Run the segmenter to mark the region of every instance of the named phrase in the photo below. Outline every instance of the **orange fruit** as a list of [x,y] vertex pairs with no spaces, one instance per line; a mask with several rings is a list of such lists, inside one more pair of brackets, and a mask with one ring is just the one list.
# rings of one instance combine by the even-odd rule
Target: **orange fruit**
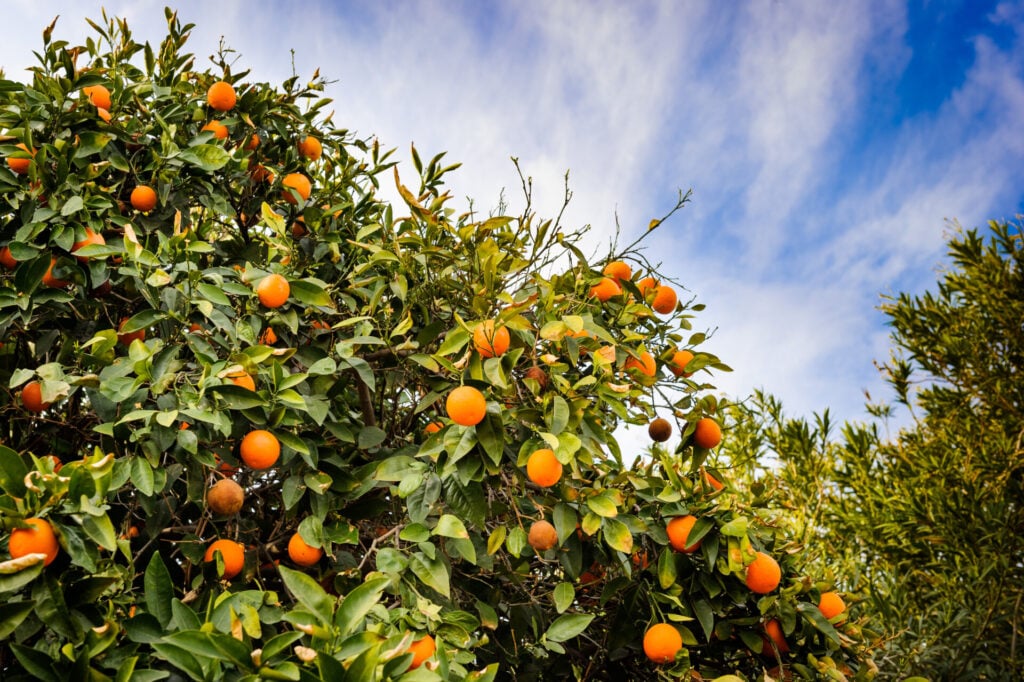
[[322,146],[319,140],[312,136],[307,135],[298,141],[298,150],[301,155],[313,161],[318,160],[322,153]]
[[56,278],[53,274],[53,269],[57,261],[57,257],[51,257],[51,262],[47,270],[42,277],[42,283],[46,286],[52,288],[63,288],[69,285],[69,281]]
[[301,537],[297,531],[291,537],[288,544],[288,555],[293,562],[304,567],[311,567],[318,563],[325,553],[322,548],[313,547],[307,544]]
[[[85,228],[85,235],[83,239],[74,243],[72,250],[72,254],[88,245],[105,245],[105,240],[102,235],[98,234],[89,228]],[[85,256],[75,256],[79,261],[84,263],[89,261],[89,257]]]
[[267,327],[261,335],[259,340],[262,345],[272,345],[277,342],[278,339],[276,334],[272,327]]
[[428,423],[424,429],[424,432],[428,434],[433,434],[438,432],[442,429],[444,425],[438,421]]
[[256,288],[257,295],[262,305],[268,308],[276,309],[284,305],[290,294],[290,286],[288,280],[280,274],[273,273],[260,280]]
[[216,482],[207,493],[207,507],[214,513],[220,515],[233,515],[240,511],[244,503],[244,491],[238,483],[228,477]]
[[85,86],[82,90],[83,94],[87,96],[93,105],[100,109],[109,110],[111,107],[111,96],[109,90],[102,85]]
[[212,543],[207,549],[204,555],[204,561],[209,562],[215,560],[215,552],[220,551],[224,566],[223,579],[228,580],[238,575],[241,571],[244,565],[244,547],[240,544],[231,540],[225,539],[221,539]]
[[[771,619],[764,624],[764,633],[774,642],[779,653],[787,653],[789,650],[781,625],[777,619]],[[770,643],[765,639],[762,649],[762,655],[769,656],[773,656],[774,652]]]
[[495,329],[495,320],[485,320],[476,326],[473,335],[473,343],[476,350],[482,357],[489,358],[503,355],[508,350],[510,343],[510,334],[507,328],[502,326]]
[[14,259],[8,246],[4,246],[0,251],[0,262],[6,269],[11,270],[15,269],[17,267],[18,261]]
[[551,449],[538,449],[529,456],[526,467],[528,479],[540,487],[549,487],[557,483],[561,478],[563,467]]
[[123,329],[129,318],[123,318],[119,326],[119,331],[117,335],[118,341],[123,345],[128,346],[135,340],[144,340],[146,336],[146,332],[145,329],[140,329],[133,332],[123,333],[120,330]]
[[29,411],[39,413],[46,409],[51,405],[42,400],[41,385],[38,381],[30,381],[21,389],[21,398],[23,406]]
[[229,376],[233,384],[252,391],[256,391],[256,387],[254,379],[250,374],[243,372]]
[[830,620],[842,613],[847,609],[845,603],[838,593],[833,591],[822,592],[819,602],[818,607],[825,619]]
[[487,403],[483,394],[476,388],[469,386],[460,386],[449,393],[446,402],[446,410],[448,417],[458,424],[464,426],[473,426],[481,422],[486,415]]
[[632,273],[630,266],[624,262],[620,261],[614,261],[607,264],[602,271],[604,275],[618,282],[631,279]]
[[410,670],[418,668],[421,664],[432,656],[436,650],[436,644],[434,639],[428,634],[423,637],[414,641],[410,646],[408,651],[413,654],[413,659],[410,665]]
[[672,518],[667,524],[666,529],[671,546],[677,551],[685,553],[693,553],[701,547],[702,539],[692,544],[688,544],[688,538],[697,520],[696,516],[690,515]]
[[706,483],[716,491],[722,490],[725,485],[712,475],[706,471],[704,471],[704,476]]
[[690,350],[675,350],[668,364],[669,370],[677,377],[688,377],[692,376],[692,372],[688,373],[684,371],[689,362],[694,359],[694,355]]
[[228,128],[221,122],[217,120],[212,120],[201,128],[201,132],[209,131],[213,133],[215,138],[222,140],[227,138],[229,133]]
[[[17,174],[23,174],[27,173],[32,162],[32,159],[28,158],[12,158],[8,157],[6,161],[10,169]],[[15,145],[22,150],[28,152],[28,149],[24,143],[20,143]],[[35,156],[36,150],[31,151],[32,156]]]
[[112,119],[112,117],[108,109],[102,108],[97,108],[97,114],[101,120],[109,124]]
[[282,179],[282,185],[285,189],[282,193],[285,200],[292,204],[296,204],[297,202],[293,194],[288,188],[292,189],[305,201],[309,199],[311,192],[311,182],[306,176],[300,173],[289,173]]
[[243,438],[240,445],[240,457],[249,467],[259,470],[266,469],[274,465],[280,456],[280,441],[269,431],[260,429],[252,431]]
[[675,627],[667,623],[657,623],[646,630],[643,640],[643,648],[646,655],[651,661],[659,664],[670,663],[674,661],[678,653],[682,648],[682,637]]
[[590,295],[602,302],[606,302],[613,297],[621,294],[621,288],[617,281],[609,277],[603,277],[599,283],[591,287]]
[[596,351],[596,355],[600,356],[608,363],[614,365],[617,356],[615,346],[606,345],[601,347]]
[[556,546],[558,541],[557,533],[553,525],[545,520],[540,520],[533,523],[530,528],[528,534],[528,542],[536,551],[540,552],[548,550]]
[[46,455],[44,459],[46,458],[50,459],[53,464],[53,472],[58,473],[63,466],[63,462],[60,458],[53,454],[48,454],[50,455]]
[[224,81],[218,81],[211,85],[207,93],[207,102],[211,108],[221,112],[225,112],[230,110],[236,105],[237,97],[235,90],[232,85]]
[[261,141],[260,137],[257,133],[253,133],[244,148],[248,151],[252,151],[258,148]]
[[642,297],[646,300],[648,292],[658,286],[658,282],[653,277],[649,276],[643,278],[637,283],[637,287]]
[[138,185],[133,190],[130,197],[130,204],[137,210],[144,212],[148,212],[154,209],[157,204],[157,194],[152,188],[146,185]]
[[722,437],[721,429],[715,420],[707,417],[698,420],[693,436],[695,445],[702,448],[709,449],[715,448],[720,444]]
[[672,431],[672,425],[668,420],[659,417],[653,420],[650,424],[648,429],[649,437],[656,442],[665,442],[671,437]]
[[256,164],[250,168],[250,176],[254,183],[269,183],[273,182],[275,176],[273,172],[261,164]]
[[639,354],[639,358],[630,356],[625,362],[624,367],[627,371],[633,369],[647,376],[652,377],[656,375],[657,369],[656,361],[650,353],[642,350]]
[[548,376],[544,370],[537,366],[532,366],[525,372],[524,377],[526,379],[531,379],[537,382],[541,391],[548,385]]
[[50,565],[56,557],[59,551],[59,546],[56,536],[50,523],[44,519],[38,518],[28,518],[23,521],[29,528],[17,528],[12,530],[9,541],[9,551],[13,560],[34,553],[45,554],[44,566]]
[[650,306],[657,312],[661,314],[669,314],[675,310],[677,303],[677,295],[674,289],[667,285],[658,285],[655,289],[655,293]]
[[779,584],[781,580],[781,568],[774,558],[763,552],[758,551],[755,560],[746,567],[746,585],[752,591],[758,594],[766,594],[774,590]]

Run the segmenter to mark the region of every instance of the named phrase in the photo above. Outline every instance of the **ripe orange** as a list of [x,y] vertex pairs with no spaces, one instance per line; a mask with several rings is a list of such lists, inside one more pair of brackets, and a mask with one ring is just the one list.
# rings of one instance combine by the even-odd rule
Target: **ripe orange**
[[262,164],[256,164],[249,169],[250,176],[254,183],[269,183],[273,182],[275,175],[272,171],[268,169]]
[[413,659],[410,665],[410,670],[418,668],[421,664],[432,656],[436,650],[436,644],[434,639],[428,634],[423,637],[414,641],[410,646],[408,651],[413,654]]
[[692,352],[684,349],[675,351],[669,361],[668,366],[673,375],[677,377],[688,377],[692,376],[693,372],[685,373],[685,368],[694,357]]
[[117,335],[119,343],[129,347],[134,340],[144,340],[146,336],[146,332],[145,329],[141,329],[131,332],[123,333],[120,330],[123,329],[129,318],[123,318],[119,326],[119,331]]
[[237,97],[235,90],[232,85],[224,81],[218,81],[211,85],[207,93],[207,102],[211,108],[221,112],[225,112],[230,110],[236,105]]
[[704,470],[704,476],[706,483],[716,491],[722,490],[724,488],[724,484],[708,472]]
[[637,283],[637,287],[642,297],[646,300],[648,292],[658,286],[658,282],[653,277],[649,276],[643,278]]
[[229,376],[233,384],[252,391],[256,390],[255,382],[253,377],[247,373],[243,372]]
[[215,138],[222,140],[227,138],[229,133],[228,128],[223,123],[218,120],[212,120],[201,128],[201,132],[209,131],[213,133]]
[[528,542],[536,551],[540,552],[548,550],[556,546],[558,540],[557,533],[553,525],[545,520],[540,520],[533,523],[530,528],[528,534]]
[[112,118],[110,111],[104,108],[97,108],[97,114],[101,120],[107,123],[111,123]]
[[137,210],[144,212],[148,212],[154,209],[157,204],[157,194],[151,187],[144,185],[138,185],[133,189],[130,199],[131,205]]
[[721,429],[715,420],[705,417],[697,422],[693,436],[695,445],[702,448],[709,449],[715,448],[720,444],[722,437]]
[[98,108],[108,110],[111,108],[111,98],[109,90],[102,85],[85,86],[82,90],[83,94],[89,98],[92,104]]
[[304,567],[311,567],[318,563],[325,553],[322,548],[313,547],[307,544],[301,537],[297,531],[291,537],[288,544],[288,555],[293,562]]
[[22,388],[21,395],[22,404],[28,411],[39,413],[46,409],[51,405],[42,400],[41,385],[38,381],[30,381]]
[[600,302],[605,302],[613,297],[621,294],[621,288],[617,281],[609,277],[603,277],[597,285],[591,287],[590,295],[597,298]]
[[301,138],[298,144],[299,153],[312,161],[318,160],[322,153],[322,146],[319,140],[312,136],[306,136]]
[[216,482],[207,493],[207,507],[214,513],[220,515],[233,515],[240,511],[244,503],[244,492],[241,486],[232,479],[225,478]]
[[[781,625],[777,619],[771,619],[764,624],[764,632],[775,644],[779,653],[787,653],[789,650]],[[774,652],[768,640],[764,640],[761,655],[770,656],[774,656]]]
[[266,469],[274,465],[280,456],[280,441],[269,431],[260,429],[252,431],[243,438],[240,445],[240,457],[249,467],[259,470]]
[[44,566],[50,565],[56,557],[60,549],[56,536],[50,523],[44,519],[38,518],[28,518],[23,521],[30,528],[17,528],[11,531],[8,549],[13,560],[34,553],[45,554]]
[[293,194],[288,188],[292,189],[305,201],[309,199],[311,192],[311,182],[306,176],[300,173],[289,173],[282,179],[282,186],[285,188],[282,193],[285,200],[292,204],[296,204],[297,202]]
[[[74,243],[72,250],[72,254],[88,245],[105,245],[105,240],[102,235],[95,232],[89,228],[85,228],[85,235],[83,239]],[[75,256],[79,261],[84,263],[89,261],[89,257],[85,256]]]
[[250,138],[248,142],[246,143],[245,148],[248,151],[252,151],[258,148],[261,141],[260,137],[257,133],[253,133]]
[[485,320],[476,326],[473,335],[473,343],[476,350],[482,357],[489,358],[503,355],[508,350],[510,343],[510,334],[507,328],[502,326],[495,329],[495,320]]
[[774,558],[763,552],[758,551],[755,560],[746,567],[746,585],[752,591],[758,594],[766,594],[774,590],[779,584],[781,580],[781,568]]
[[261,303],[264,307],[275,309],[284,305],[290,294],[290,285],[287,279],[281,275],[275,273],[267,276],[260,280],[256,288],[256,292]]
[[529,456],[526,467],[529,480],[541,487],[549,487],[557,483],[561,478],[563,467],[551,449],[538,449]]
[[671,437],[672,431],[672,425],[668,420],[659,417],[653,420],[650,424],[648,429],[649,437],[656,442],[665,442]]
[[846,611],[845,603],[838,593],[833,591],[821,593],[821,595],[818,606],[824,618],[830,620]]
[[677,295],[674,289],[667,285],[658,285],[655,289],[655,293],[651,305],[654,310],[661,314],[669,314],[675,310],[677,303]]
[[675,627],[667,623],[657,623],[646,630],[643,640],[643,648],[646,655],[652,662],[661,664],[673,662],[682,647],[682,637]]
[[693,553],[701,547],[702,539],[692,544],[688,544],[688,538],[697,520],[696,516],[690,515],[672,518],[666,526],[666,531],[668,535],[671,546],[677,551],[685,553]]
[[6,269],[11,270],[15,269],[17,267],[18,261],[14,259],[8,246],[4,246],[0,251],[0,262]]
[[262,345],[272,345],[277,342],[278,338],[273,328],[268,326],[261,335],[259,340]]
[[[23,174],[27,173],[32,162],[32,159],[28,158],[12,158],[8,157],[6,161],[10,169],[17,174]],[[24,143],[20,143],[15,145],[22,150],[28,152],[28,149]],[[30,155],[35,156],[36,151],[32,150]]]
[[618,283],[622,280],[627,280],[631,279],[632,273],[630,266],[624,262],[620,261],[614,261],[607,264],[603,270],[603,274],[613,279]]
[[47,270],[42,277],[42,283],[46,286],[52,288],[64,288],[68,286],[69,281],[56,278],[53,274],[53,269],[57,261],[57,257],[51,257],[51,262]]
[[225,539],[221,539],[212,543],[207,549],[204,555],[204,561],[209,562],[215,560],[215,552],[220,551],[224,565],[223,579],[228,580],[238,575],[241,571],[244,565],[244,547],[240,544],[231,540]]
[[460,386],[449,393],[446,402],[446,413],[456,423],[463,426],[473,426],[481,422],[486,415],[487,403],[483,394],[476,388],[469,386]]
[[439,432],[444,426],[442,422],[436,421],[427,424],[424,428],[424,432],[428,434],[433,434]]
[[624,365],[624,369],[629,370],[636,370],[645,375],[651,377],[655,376],[657,371],[656,361],[650,353],[646,351],[641,351],[638,358],[632,356],[627,359]]

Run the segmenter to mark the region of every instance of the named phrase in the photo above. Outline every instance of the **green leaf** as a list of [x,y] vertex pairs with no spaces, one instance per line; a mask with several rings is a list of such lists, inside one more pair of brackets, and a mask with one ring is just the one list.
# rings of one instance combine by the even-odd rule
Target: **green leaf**
[[75,159],[84,158],[100,151],[114,138],[110,135],[93,131],[84,131],[79,134],[79,140],[74,156]]
[[36,555],[36,559],[30,559],[31,554],[17,559],[0,562],[0,593],[13,592],[34,580],[43,571],[45,555]]
[[158,550],[151,557],[144,576],[144,592],[146,611],[156,617],[162,627],[166,629],[172,618],[171,603],[174,593],[170,575]]
[[196,166],[203,170],[208,172],[218,170],[228,163],[231,157],[225,149],[219,146],[211,144],[200,144],[189,148],[179,151],[177,157],[192,165]]
[[417,552],[410,558],[410,568],[420,581],[446,598],[450,598],[450,580],[447,568],[441,558],[430,559],[422,552]]
[[560,616],[553,622],[544,635],[547,640],[555,642],[565,642],[581,634],[589,625],[595,616],[591,614],[566,614]]
[[30,612],[32,612],[35,605],[35,601],[29,600],[17,602],[9,602],[4,604],[0,604],[0,641],[7,639]]
[[112,551],[117,549],[116,538],[116,532],[110,518],[105,514],[101,516],[91,516],[87,515],[82,518],[82,527],[88,537],[104,548]]
[[234,667],[245,670],[251,668],[252,664],[250,649],[242,642],[222,633],[192,630],[172,633],[164,637],[165,642],[191,652],[194,655],[230,662]]
[[131,481],[141,494],[148,497],[153,495],[155,482],[154,474],[151,466],[147,460],[143,457],[136,456],[131,459],[130,471],[131,469]]
[[75,213],[83,209],[84,207],[84,201],[80,195],[74,195],[67,199],[61,208],[61,215],[66,217]]
[[557,613],[562,614],[572,604],[575,599],[575,590],[572,584],[567,582],[560,582],[555,588],[553,592],[553,599]]
[[28,468],[24,461],[18,453],[8,447],[0,445],[0,488],[13,497],[24,497],[26,491],[24,480],[28,472]]
[[677,573],[676,556],[671,549],[667,548],[662,551],[658,561],[657,571],[659,584],[661,588],[667,590],[675,584],[677,579]]
[[326,290],[319,284],[313,281],[308,279],[304,280],[296,280],[290,282],[290,293],[293,298],[303,304],[320,307],[333,308],[333,302]]
[[326,627],[330,624],[333,611],[333,600],[313,578],[306,574],[281,565],[278,569],[286,587],[299,603],[308,609],[320,620],[320,624]]
[[547,416],[547,422],[549,426],[549,432],[556,436],[564,430],[568,423],[570,415],[570,410],[567,402],[560,395],[555,395],[552,400],[550,412]]
[[712,608],[708,601],[702,598],[693,599],[693,610],[706,638],[710,638],[712,632],[714,628],[714,616]]
[[628,554],[632,552],[633,544],[633,537],[628,527],[622,522],[617,519],[609,518],[605,518],[602,524],[603,531],[606,544],[610,547],[621,552]]
[[615,499],[611,493],[606,490],[596,495],[591,496],[587,498],[587,506],[591,511],[600,516],[608,518],[616,517],[618,514],[618,510]]
[[390,582],[390,578],[381,577],[371,579],[354,589],[346,595],[339,609],[334,622],[340,630],[339,635],[343,637],[356,631],[371,608],[378,603],[381,595]]
[[466,539],[470,538],[468,532],[462,521],[456,517],[450,514],[443,514],[439,519],[433,533],[437,535],[451,538]]
[[21,644],[11,644],[11,649],[18,661],[27,673],[33,678],[42,682],[62,682],[65,678],[55,672],[52,659],[46,653]]

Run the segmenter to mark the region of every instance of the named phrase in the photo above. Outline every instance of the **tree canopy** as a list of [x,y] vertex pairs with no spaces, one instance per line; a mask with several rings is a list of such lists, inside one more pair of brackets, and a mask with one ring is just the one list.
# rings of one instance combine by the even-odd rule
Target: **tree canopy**
[[[586,230],[534,215],[530,179],[523,177],[524,209],[517,215],[455,210],[446,182],[458,165],[410,152],[416,179],[401,179],[391,153],[333,123],[320,75],[272,86],[235,69],[223,52],[203,71],[183,48],[192,27],[167,10],[168,33],[160,44],[136,43],[125,21],[104,16],[85,45],[71,46],[46,29],[30,83],[1,81],[0,256],[0,376],[5,423],[0,443],[0,509],[8,560],[0,563],[0,671],[10,680],[305,679],[349,680],[724,679],[792,676],[870,679],[859,625],[838,607],[830,579],[806,572],[805,547],[780,523],[768,497],[738,489],[710,457],[728,437],[710,380],[725,367],[694,328],[700,307],[645,260],[637,243],[584,254]],[[625,449],[615,436],[623,424],[649,424],[658,414],[669,423],[650,454]],[[381,182],[394,182],[403,201],[395,206],[379,196]],[[689,200],[683,192],[670,211],[643,228],[655,229]]]

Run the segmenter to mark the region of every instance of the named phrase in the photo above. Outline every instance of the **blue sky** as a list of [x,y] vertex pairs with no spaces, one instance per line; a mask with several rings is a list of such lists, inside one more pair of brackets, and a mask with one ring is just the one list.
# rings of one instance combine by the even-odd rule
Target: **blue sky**
[[[888,395],[872,364],[889,356],[887,331],[877,307],[880,293],[919,292],[935,283],[950,219],[971,227],[1024,213],[1024,1],[849,1],[789,0],[642,2],[282,2],[220,0],[215,24],[206,3],[181,2],[181,18],[198,24],[190,48],[205,60],[222,35],[256,79],[279,83],[290,74],[291,49],[300,76],[317,69],[332,80],[337,122],[398,149],[403,160],[412,141],[424,156],[443,151],[464,164],[449,183],[457,197],[472,197],[479,208],[493,207],[503,187],[516,208],[518,182],[509,158],[515,155],[534,180],[536,206],[543,215],[556,213],[567,169],[575,199],[565,217],[571,225],[592,224],[596,245],[611,238],[617,216],[627,243],[673,203],[678,188],[694,188],[694,202],[650,236],[647,254],[707,306],[696,326],[716,331],[707,346],[736,370],[716,383],[734,397],[761,386],[781,397],[789,412],[803,415],[829,406],[838,418],[863,418],[863,389],[876,398]],[[100,3],[15,1],[6,6],[7,25],[23,27],[0,44],[0,62],[9,77],[20,77],[48,22],[60,13],[56,36],[77,42],[88,32],[83,16],[98,17]],[[138,39],[159,40],[164,24],[162,2],[104,2],[109,13],[127,17]]]

